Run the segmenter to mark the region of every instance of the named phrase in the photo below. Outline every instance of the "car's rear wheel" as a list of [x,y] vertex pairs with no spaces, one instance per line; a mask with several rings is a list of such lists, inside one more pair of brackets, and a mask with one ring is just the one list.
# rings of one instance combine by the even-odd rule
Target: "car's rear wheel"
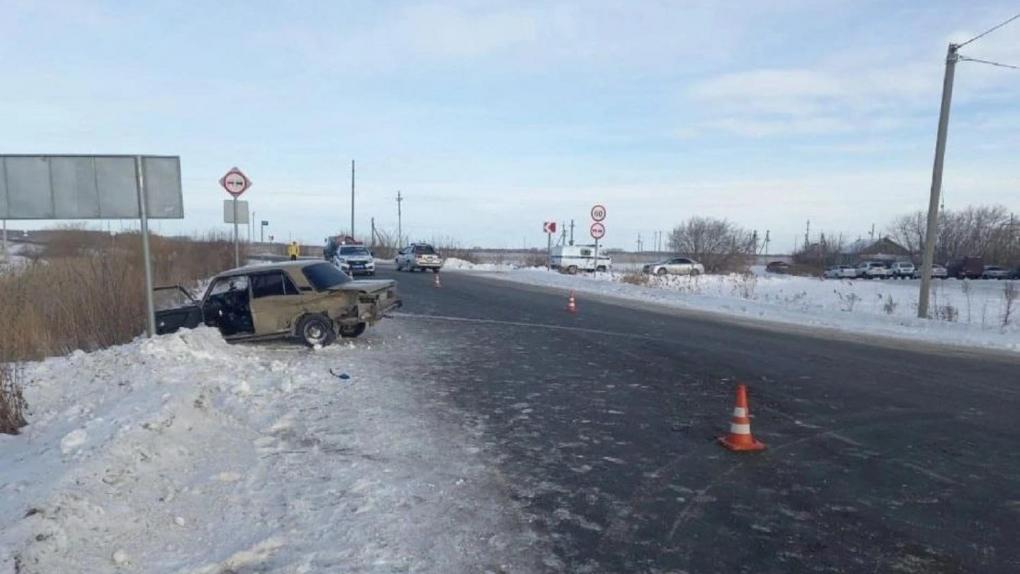
[[571,275],[575,275],[577,273],[578,269],[579,268],[575,265],[571,265],[567,267],[567,273]]
[[297,333],[304,343],[310,347],[321,346],[327,346],[335,341],[336,335],[331,322],[324,316],[315,314],[306,316],[298,323]]
[[367,324],[363,322],[355,325],[343,325],[338,328],[341,337],[346,338],[354,338],[360,336],[367,329]]
[[663,276],[667,274],[667,270],[664,268],[660,268],[656,271],[656,275],[661,276]]
[[701,272],[697,269],[692,269],[690,273],[691,276],[696,276],[700,275]]

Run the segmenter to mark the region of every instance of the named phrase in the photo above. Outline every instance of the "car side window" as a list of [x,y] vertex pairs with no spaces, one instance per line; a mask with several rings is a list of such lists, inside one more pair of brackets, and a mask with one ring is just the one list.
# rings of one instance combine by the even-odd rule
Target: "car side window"
[[251,275],[252,297],[256,299],[263,297],[287,295],[297,295],[298,291],[288,276],[283,271],[273,271],[271,272],[261,273]]
[[591,257],[592,255],[592,250],[590,249],[581,249],[579,254],[583,257]]

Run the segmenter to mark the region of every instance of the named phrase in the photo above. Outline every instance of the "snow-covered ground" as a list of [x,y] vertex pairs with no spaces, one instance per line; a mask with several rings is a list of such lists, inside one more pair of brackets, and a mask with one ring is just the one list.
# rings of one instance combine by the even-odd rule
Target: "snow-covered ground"
[[506,272],[516,269],[518,266],[508,263],[473,263],[463,259],[453,257],[449,257],[444,260],[442,271],[466,271],[489,272]]
[[38,247],[32,244],[28,244],[9,242],[7,256],[0,252],[0,274],[17,270],[30,262],[30,256],[33,252],[38,251]]
[[425,354],[442,353],[442,348],[411,326],[392,319],[373,328],[360,339],[313,351],[294,345],[227,345],[213,329],[201,328],[90,353],[81,352],[24,366],[29,424],[19,436],[0,435],[0,573],[115,572],[219,573],[224,572],[445,572],[531,571],[528,561],[543,543],[528,533],[494,471],[489,469],[480,429],[470,427],[444,409],[417,361]]
[[[937,320],[916,319],[918,281],[878,280],[835,280],[756,273],[744,275],[706,275],[698,277],[647,277],[647,284],[637,285],[624,282],[641,276],[619,272],[573,276],[532,268],[490,274],[505,280],[574,290],[578,293],[591,293],[752,319],[837,330],[867,335],[877,335],[962,346],[975,346],[1020,352],[1020,298],[1015,300],[1009,324],[1003,325],[1006,309],[1006,281],[970,281],[948,280],[932,282],[931,309]],[[1015,287],[1020,293],[1020,282],[1013,281]]]

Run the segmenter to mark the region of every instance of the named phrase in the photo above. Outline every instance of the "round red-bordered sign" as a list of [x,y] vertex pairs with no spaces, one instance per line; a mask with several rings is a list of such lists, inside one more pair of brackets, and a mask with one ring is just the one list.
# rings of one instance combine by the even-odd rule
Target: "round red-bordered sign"
[[232,167],[219,181],[220,185],[230,194],[235,197],[239,196],[252,186],[251,180],[242,172],[236,167]]
[[599,222],[603,221],[606,216],[606,209],[602,204],[597,204],[591,208],[591,217],[594,221]]
[[602,223],[596,222],[591,225],[590,229],[590,233],[593,238],[597,240],[603,238],[605,234],[605,227]]

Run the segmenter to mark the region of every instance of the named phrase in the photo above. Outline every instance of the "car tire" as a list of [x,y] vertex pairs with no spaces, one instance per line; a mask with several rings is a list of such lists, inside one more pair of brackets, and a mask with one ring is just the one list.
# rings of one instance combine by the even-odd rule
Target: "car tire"
[[692,269],[690,273],[690,276],[695,277],[695,276],[699,276],[701,274],[700,270],[696,269]]
[[660,276],[664,276],[667,274],[667,270],[664,268],[660,268],[656,271],[656,275]]
[[330,320],[324,316],[319,314],[311,314],[303,317],[299,322],[297,328],[297,335],[307,346],[311,347],[320,346],[324,347],[333,343],[336,338],[336,333]]
[[571,265],[567,267],[567,273],[570,275],[574,275],[578,272],[578,267],[575,265]]
[[433,273],[439,273],[439,268],[433,268],[431,269]]
[[343,325],[338,328],[339,335],[344,338],[355,338],[364,333],[367,327],[366,323],[362,322],[355,325]]

